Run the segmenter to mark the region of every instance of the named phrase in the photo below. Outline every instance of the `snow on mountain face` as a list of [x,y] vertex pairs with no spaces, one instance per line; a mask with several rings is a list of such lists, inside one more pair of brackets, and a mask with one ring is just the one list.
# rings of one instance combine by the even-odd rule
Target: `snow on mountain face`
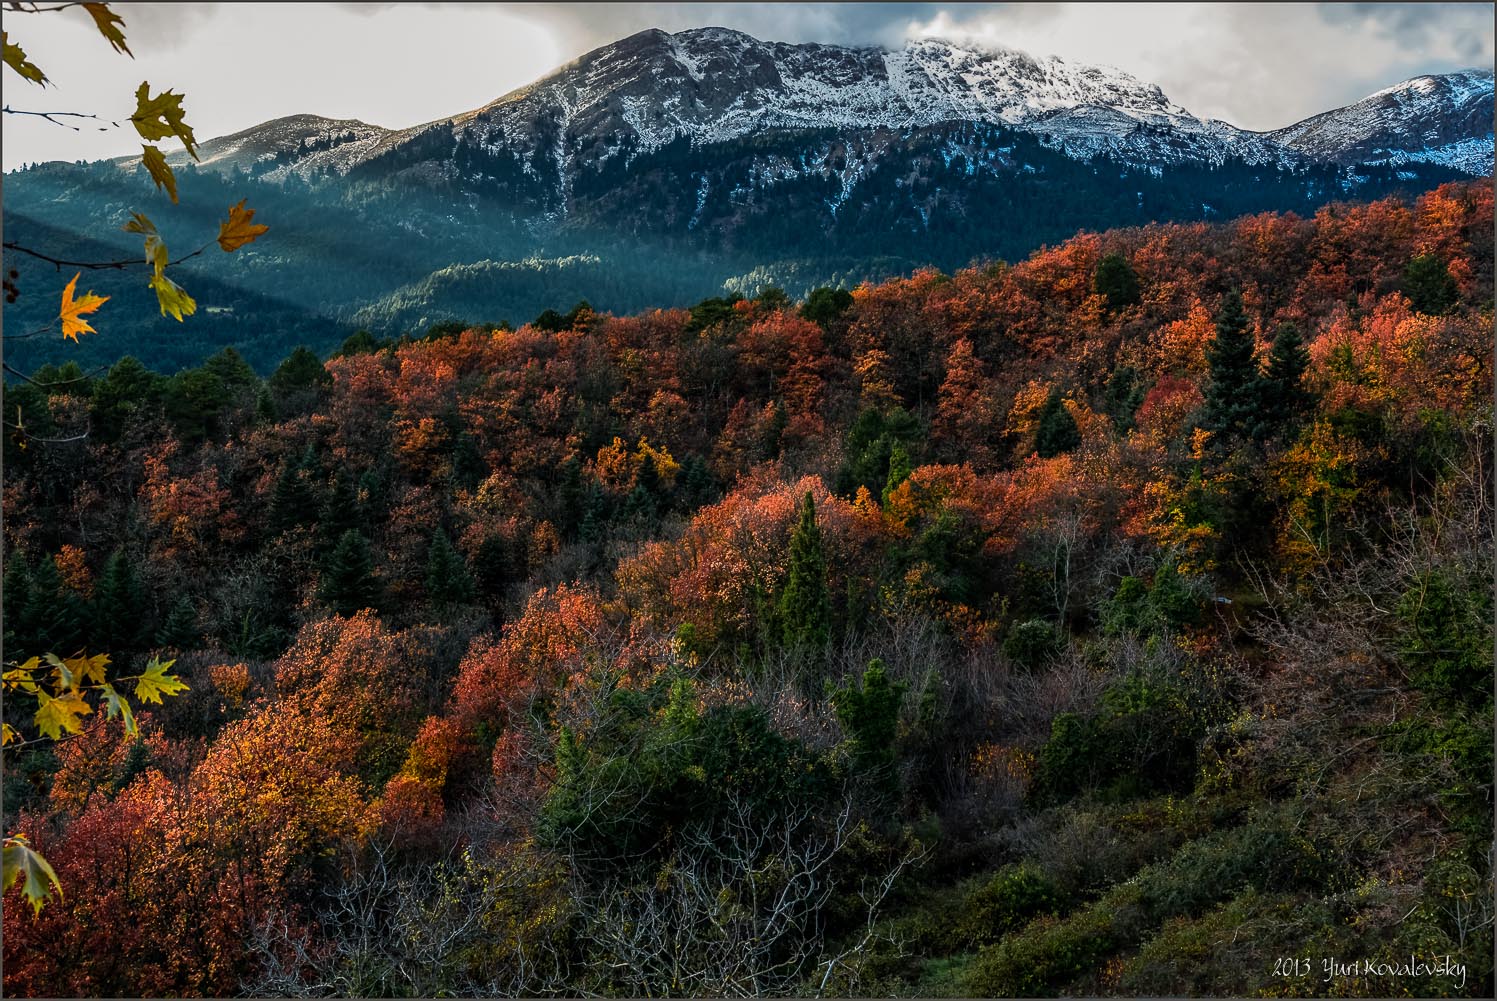
[[1374,94],[1350,106],[1326,112],[1267,135],[1274,140],[1316,158],[1340,163],[1420,161],[1441,164],[1482,176],[1493,173],[1494,78],[1492,70],[1469,70],[1442,75],[1416,77]]
[[[724,141],[766,128],[913,128],[951,120],[986,122],[1034,130],[1069,151],[1076,143],[1076,120],[1056,113],[1082,112],[1089,120],[1084,156],[1107,148],[1127,158],[1179,158],[1217,162],[1232,154],[1257,162],[1286,159],[1284,151],[1250,133],[1199,120],[1151,86],[1118,70],[1074,64],[1054,56],[1038,60],[1012,49],[983,50],[932,39],[912,41],[903,50],[765,42],[729,29],[703,28],[673,34],[650,29],[588,54],[544,80],[499,100],[474,114],[471,126],[487,143],[523,144],[539,122],[549,122],[575,142],[576,152],[605,158],[629,139],[642,149],[657,148],[683,134],[696,144]],[[1174,147],[1151,134],[1164,127],[1191,137]]]
[[[390,130],[351,119],[337,120],[309,114],[300,114],[270,121],[231,135],[215,138],[202,143],[198,147],[199,163],[204,166],[230,167],[247,169],[301,158],[315,153],[338,149],[344,157],[355,157],[373,148],[380,138],[391,134]],[[183,149],[167,152],[167,159],[174,165],[184,165],[193,161]],[[121,160],[127,166],[139,164],[139,156]]]
[[249,168],[275,180],[291,172],[347,174],[366,166],[411,180],[449,181],[497,171],[545,189],[555,210],[564,214],[579,167],[632,159],[683,137],[699,148],[776,128],[899,133],[953,121],[993,124],[1032,134],[1048,147],[1082,160],[1104,153],[1153,170],[1176,163],[1220,164],[1229,158],[1270,165],[1425,161],[1485,175],[1492,171],[1492,72],[1478,71],[1418,78],[1276,132],[1257,133],[1194,116],[1151,85],[1118,70],[932,39],[911,40],[903,49],[766,42],[727,28],[701,28],[671,34],[651,28],[588,53],[550,75],[480,108],[445,120],[397,131],[303,114],[203,144],[204,163]]

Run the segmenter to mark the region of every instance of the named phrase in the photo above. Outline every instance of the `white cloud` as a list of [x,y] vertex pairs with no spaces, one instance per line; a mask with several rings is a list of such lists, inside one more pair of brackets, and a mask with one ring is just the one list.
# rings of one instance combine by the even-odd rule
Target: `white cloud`
[[[133,93],[142,80],[185,94],[186,119],[201,141],[296,112],[357,119],[389,127],[405,127],[472,109],[535,79],[573,55],[561,49],[553,32],[521,6],[449,6],[439,9],[393,4],[359,12],[338,4],[222,4],[173,21],[170,14],[195,10],[188,5],[117,5],[134,59],[113,52],[81,9],[45,15],[6,15],[6,29],[55,83],[45,89],[21,83],[7,69],[6,104],[32,110],[89,112],[122,121],[133,109]],[[4,167],[51,159],[91,159],[140,151],[132,128],[74,133],[36,119],[6,114],[3,121]]]

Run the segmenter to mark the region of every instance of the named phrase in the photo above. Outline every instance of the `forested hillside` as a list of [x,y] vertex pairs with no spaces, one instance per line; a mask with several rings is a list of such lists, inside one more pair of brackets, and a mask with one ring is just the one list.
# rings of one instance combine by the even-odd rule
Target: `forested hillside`
[[[167,374],[126,357],[95,378],[70,364],[7,386],[4,601],[5,659],[107,652],[113,677],[168,658],[189,690],[138,709],[139,737],[97,711],[75,737],[40,739],[35,698],[6,693],[4,720],[29,742],[5,758],[4,819],[53,865],[63,891],[35,915],[16,886],[4,898],[4,988],[10,996],[302,995],[1492,995],[1493,190],[1489,180],[1449,184],[1414,198],[1081,234],[1012,264],[829,289],[617,316],[566,300],[519,329],[441,325],[395,342],[360,333],[329,356],[298,349],[264,379],[233,349]],[[1411,956],[1443,968],[1400,973]]]

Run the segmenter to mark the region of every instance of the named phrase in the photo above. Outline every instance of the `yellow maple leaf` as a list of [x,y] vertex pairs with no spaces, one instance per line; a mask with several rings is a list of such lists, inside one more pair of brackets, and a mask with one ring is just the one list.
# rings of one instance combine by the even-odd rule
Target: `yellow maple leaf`
[[174,204],[178,203],[176,179],[172,170],[158,147],[151,145],[143,145],[143,163],[158,189],[164,187]]
[[195,313],[197,306],[194,299],[158,269],[147,284],[156,292],[162,315],[172,314],[180,323],[184,316]]
[[130,736],[138,735],[138,725],[131,707],[126,699],[111,685],[106,683],[101,686],[106,708],[106,718],[111,719],[122,717],[126,733]]
[[0,46],[3,46],[3,62],[28,81],[44,86],[49,82],[44,73],[34,64],[30,62],[24,51],[17,45],[10,43],[8,39],[8,33],[0,33]]
[[98,29],[115,50],[134,57],[129,49],[123,34],[117,26],[121,26],[125,23],[120,16],[112,12],[107,3],[86,2],[81,4],[92,17]]
[[232,252],[242,246],[253,241],[268,230],[268,226],[251,223],[256,210],[243,208],[246,200],[242,199],[238,204],[229,208],[229,221],[221,223],[218,239],[219,246],[226,252]]
[[64,733],[79,733],[83,727],[78,717],[92,713],[93,709],[77,692],[69,692],[54,698],[39,690],[37,694],[40,707],[33,718],[40,731],[49,738],[56,739]]
[[190,155],[197,160],[196,143],[192,129],[184,121],[184,111],[181,106],[184,95],[167,90],[153,97],[149,95],[149,82],[143,82],[137,91],[137,108],[131,119],[141,137],[149,141],[175,136],[179,138]]
[[73,295],[76,284],[82,272],[78,272],[65,288],[62,298],[59,316],[62,322],[62,335],[77,342],[79,334],[96,332],[88,323],[80,318],[83,314],[94,312],[111,297],[94,295],[91,291],[75,300]]
[[175,676],[166,674],[167,669],[174,665],[174,660],[162,662],[154,658],[147,666],[145,670],[136,680],[135,696],[143,702],[162,703],[161,695],[175,695],[182,691],[188,690],[188,686]]
[[3,872],[3,889],[7,891],[19,881],[22,885],[22,893],[38,913],[55,892],[59,900],[63,897],[61,885],[55,872],[45,858],[30,848],[27,838],[23,835],[19,834],[5,838],[2,851],[3,861],[0,865]]
[[70,670],[75,678],[83,682],[103,683],[105,679],[105,670],[111,661],[108,654],[98,654],[90,657],[86,656],[71,658],[66,658],[62,661]]

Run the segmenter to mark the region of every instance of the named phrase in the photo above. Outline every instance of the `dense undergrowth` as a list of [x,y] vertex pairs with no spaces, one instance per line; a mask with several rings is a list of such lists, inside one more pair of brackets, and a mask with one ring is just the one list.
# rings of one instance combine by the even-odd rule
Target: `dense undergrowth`
[[[138,742],[110,724],[6,758],[6,831],[22,829],[54,864],[67,894],[36,916],[5,899],[5,990],[12,995],[893,994],[926,996],[1165,995],[1489,996],[1492,990],[1492,192],[1476,182],[1421,196],[1285,216],[1082,235],[1020,263],[787,300],[774,292],[631,317],[550,312],[517,331],[444,327],[394,344],[361,335],[328,360],[298,351],[263,382],[231,352],[169,377],[124,360],[101,377],[50,367],[5,392],[25,428],[5,439],[5,656],[107,650],[120,670],[159,650],[192,688],[144,717]],[[31,736],[30,706],[8,699],[5,720]]]

